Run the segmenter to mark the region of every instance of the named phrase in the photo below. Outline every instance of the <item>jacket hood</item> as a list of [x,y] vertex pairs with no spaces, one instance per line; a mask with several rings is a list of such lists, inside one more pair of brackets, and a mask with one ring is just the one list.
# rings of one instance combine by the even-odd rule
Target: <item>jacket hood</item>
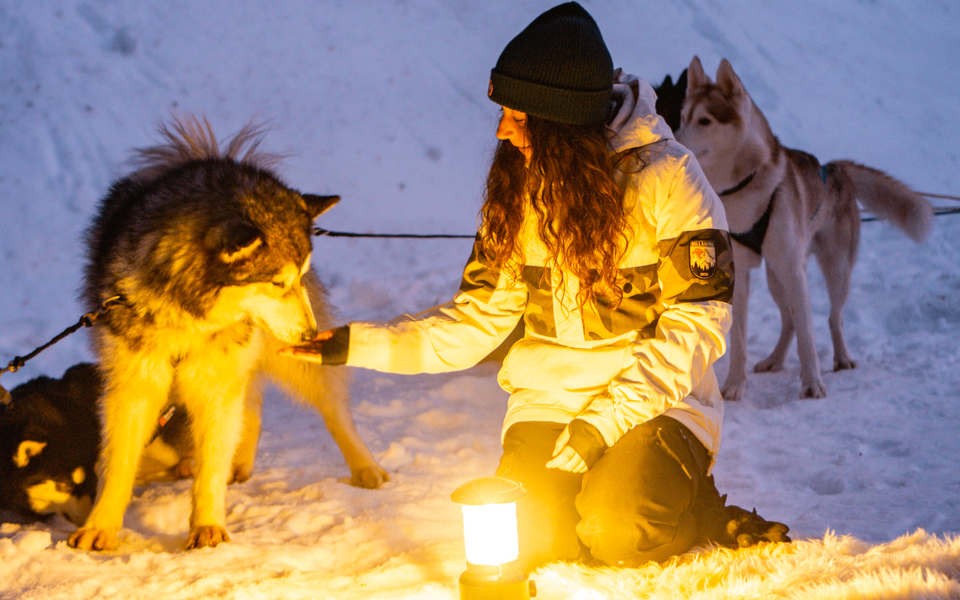
[[623,73],[619,68],[614,74],[613,98],[616,103],[616,113],[608,128],[611,132],[610,146],[612,151],[619,152],[644,146],[658,141],[674,139],[673,133],[665,120],[656,113],[656,94],[650,84],[635,76]]

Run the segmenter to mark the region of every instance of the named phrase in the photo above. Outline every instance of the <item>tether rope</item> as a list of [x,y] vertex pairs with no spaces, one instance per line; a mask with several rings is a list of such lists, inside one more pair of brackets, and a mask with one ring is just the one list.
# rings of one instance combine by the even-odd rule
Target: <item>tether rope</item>
[[[474,239],[477,234],[415,234],[393,233],[382,234],[372,233],[360,233],[333,231],[314,226],[313,235],[331,237],[364,238],[394,238],[417,239]],[[960,207],[934,207],[934,215],[937,216],[960,213]],[[960,197],[942,194],[922,193],[917,194],[925,197],[960,201]],[[861,222],[871,222],[881,220],[877,217],[871,216],[862,217]]]
[[316,236],[336,237],[367,238],[400,238],[423,239],[476,238],[475,234],[468,235],[454,234],[402,234],[398,233],[388,234],[360,233],[340,232],[327,230],[319,227],[315,227],[312,232]]
[[9,362],[7,366],[0,372],[0,376],[6,372],[16,372],[25,365],[25,363],[33,358],[46,349],[83,327],[92,327],[96,322],[98,318],[113,308],[124,304],[122,296],[114,296],[104,301],[101,306],[97,311],[84,314],[77,323],[67,328],[48,342],[33,351],[27,355],[22,357],[18,356]]
[[[120,296],[115,296],[106,300],[96,312],[84,314],[77,323],[69,327],[46,343],[25,356],[14,357],[3,370],[0,370],[0,376],[7,372],[17,372],[25,363],[64,338],[74,333],[82,327],[92,327],[100,316],[117,306],[124,304],[124,299]],[[385,234],[342,232],[315,227],[312,235],[331,237],[364,238],[436,239],[474,239],[477,234],[414,234],[392,233]],[[953,214],[960,214],[960,207],[934,207],[934,216]],[[960,202],[960,197],[945,194],[923,193],[917,192],[920,196],[932,198],[952,200]],[[866,216],[861,218],[861,222],[870,222],[882,220],[874,216]],[[2,394],[7,391],[0,387],[0,397],[5,403],[8,399],[8,394]]]

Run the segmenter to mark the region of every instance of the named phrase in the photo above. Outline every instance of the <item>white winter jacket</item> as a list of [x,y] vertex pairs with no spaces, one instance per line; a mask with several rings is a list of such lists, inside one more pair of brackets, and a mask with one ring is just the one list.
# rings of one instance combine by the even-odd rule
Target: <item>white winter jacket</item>
[[664,413],[684,423],[714,456],[719,451],[723,404],[712,365],[725,352],[725,336],[731,323],[730,306],[733,282],[732,255],[723,208],[691,152],[675,141],[669,127],[655,112],[655,92],[646,82],[622,74],[613,91],[619,107],[611,124],[613,153],[636,148],[645,166],[638,170],[636,160],[624,160],[619,175],[630,225],[629,246],[621,266],[623,300],[615,310],[596,302],[577,309],[578,280],[568,272],[557,290],[558,276],[550,271],[545,249],[536,232],[535,216],[528,218],[521,236],[525,263],[517,270],[495,268],[477,243],[466,267],[460,289],[451,302],[418,315],[404,315],[387,324],[351,323],[347,365],[405,374],[453,371],[473,366],[503,341],[523,317],[526,334],[508,351],[498,379],[510,396],[502,432],[518,421],[568,422],[578,417],[595,426],[609,447],[635,425]]

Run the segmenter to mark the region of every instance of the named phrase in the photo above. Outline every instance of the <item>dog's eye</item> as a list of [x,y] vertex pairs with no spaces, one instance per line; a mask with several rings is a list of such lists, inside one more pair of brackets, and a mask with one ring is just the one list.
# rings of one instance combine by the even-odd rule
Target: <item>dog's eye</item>
[[276,287],[281,289],[285,289],[287,284],[283,281],[273,281],[272,284]]
[[710,125],[712,121],[708,118],[707,117],[703,117],[698,120],[698,124],[701,126],[706,126]]

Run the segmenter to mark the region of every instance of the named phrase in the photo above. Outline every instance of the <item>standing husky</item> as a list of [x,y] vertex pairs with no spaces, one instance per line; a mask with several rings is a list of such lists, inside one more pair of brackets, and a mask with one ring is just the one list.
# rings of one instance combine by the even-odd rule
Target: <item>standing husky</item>
[[772,353],[754,367],[757,372],[780,371],[795,332],[801,367],[801,397],[823,398],[826,394],[814,342],[806,271],[809,254],[815,255],[824,275],[831,304],[829,324],[834,350],[834,370],[855,368],[844,338],[842,310],[847,299],[858,245],[860,218],[857,199],[878,216],[889,220],[917,243],[923,240],[930,229],[933,212],[931,205],[900,182],[876,170],[844,160],[821,165],[813,155],[782,147],[727,60],[720,63],[715,84],[706,76],[698,57],[694,57],[688,70],[688,83],[677,140],[694,152],[707,177],[724,204],[731,233],[738,278],[733,297],[734,319],[731,332],[730,371],[721,392],[728,401],[742,399],[746,380],[746,329],[750,271],[765,261],[769,289],[781,313],[782,333]]
[[113,184],[87,234],[88,260],[83,295],[88,308],[95,311],[105,300],[119,295],[122,305],[104,314],[91,332],[105,386],[100,402],[102,430],[98,499],[84,525],[68,539],[71,546],[83,549],[115,549],[143,448],[150,439],[160,414],[172,397],[191,417],[194,455],[192,510],[187,548],[214,546],[230,539],[225,528],[225,490],[229,480],[243,481],[251,475],[260,431],[261,375],[266,375],[300,399],[316,405],[351,468],[353,485],[376,489],[388,477],[357,435],[348,406],[348,386],[343,371],[277,356],[278,348],[314,337],[319,327],[330,328],[323,289],[310,267],[312,220],[338,202],[339,197],[302,195],[282,184],[269,170],[270,158],[257,152],[260,136],[256,129],[246,126],[221,153],[208,123],[186,118],[159,129],[168,144],[139,152],[141,169]]

